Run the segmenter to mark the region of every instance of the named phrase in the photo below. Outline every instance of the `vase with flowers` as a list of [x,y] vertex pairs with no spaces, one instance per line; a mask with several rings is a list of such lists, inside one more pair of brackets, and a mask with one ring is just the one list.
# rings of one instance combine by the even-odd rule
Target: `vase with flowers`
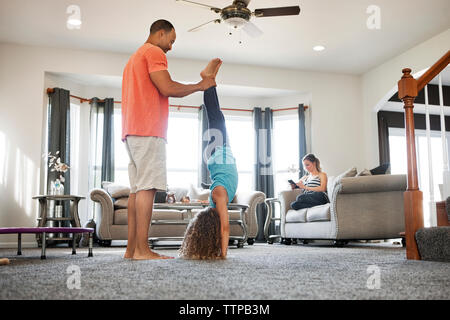
[[62,162],[59,156],[60,151],[57,151],[54,156],[50,151],[46,156],[47,156],[49,160],[49,164],[48,167],[51,169],[50,172],[58,172],[60,177],[56,178],[56,180],[51,182],[51,187],[50,194],[57,195],[63,195],[64,193],[64,187],[65,179],[63,175],[66,172],[71,168],[66,164]]

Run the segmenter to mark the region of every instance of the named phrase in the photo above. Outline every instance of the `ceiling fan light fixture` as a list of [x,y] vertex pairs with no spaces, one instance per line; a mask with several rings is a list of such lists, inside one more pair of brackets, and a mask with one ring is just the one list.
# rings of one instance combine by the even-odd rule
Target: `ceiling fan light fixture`
[[243,28],[247,23],[248,21],[242,18],[236,17],[225,20],[225,22],[230,28],[234,29],[234,30]]

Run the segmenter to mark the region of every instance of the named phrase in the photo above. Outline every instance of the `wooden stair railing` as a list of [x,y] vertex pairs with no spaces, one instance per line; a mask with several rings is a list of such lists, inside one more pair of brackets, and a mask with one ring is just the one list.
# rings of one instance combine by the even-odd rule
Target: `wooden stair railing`
[[404,194],[405,228],[406,252],[407,259],[420,260],[420,256],[415,238],[415,234],[418,229],[423,228],[423,194],[419,189],[417,167],[414,125],[414,116],[413,111],[414,105],[414,101],[420,91],[450,63],[450,51],[449,51],[431,67],[417,80],[411,75],[411,69],[408,68],[402,69],[403,75],[401,79],[398,83],[398,98],[403,101],[405,113],[405,123],[407,151],[407,189]]

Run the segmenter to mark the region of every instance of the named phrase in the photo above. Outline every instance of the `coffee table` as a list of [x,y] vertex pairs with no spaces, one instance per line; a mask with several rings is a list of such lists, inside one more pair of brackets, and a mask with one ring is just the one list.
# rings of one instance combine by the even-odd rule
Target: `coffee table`
[[[188,225],[190,221],[194,216],[193,210],[203,209],[209,206],[209,203],[201,202],[193,202],[185,203],[177,202],[172,204],[164,203],[154,203],[154,209],[160,209],[179,210],[182,217],[182,211],[187,211],[187,218],[178,220],[152,220],[150,225]],[[249,206],[240,204],[228,204],[228,210],[239,210],[240,214],[240,218],[237,220],[230,220],[230,225],[240,225],[243,230],[243,236],[230,236],[230,240],[237,240],[237,247],[242,248],[248,237],[247,228],[245,221],[245,212]],[[185,238],[183,236],[179,237],[153,237],[149,238],[149,244],[152,249],[155,247],[155,243],[159,241],[181,241]]]

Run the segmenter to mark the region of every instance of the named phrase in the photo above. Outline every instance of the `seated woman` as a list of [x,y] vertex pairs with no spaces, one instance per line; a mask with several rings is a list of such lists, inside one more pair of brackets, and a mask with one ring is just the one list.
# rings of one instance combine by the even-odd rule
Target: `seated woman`
[[[327,177],[326,173],[322,172],[319,159],[312,154],[307,154],[302,160],[304,168],[308,173],[308,174],[302,177],[296,185],[304,191],[301,194],[297,196],[296,201],[291,203],[291,209],[297,210],[316,206],[329,203],[329,199],[326,192],[327,190]],[[291,189],[295,189],[295,185],[291,185]]]
[[[207,164],[212,184],[209,188],[211,189],[209,200],[210,206],[196,215],[188,225],[180,251],[180,256],[189,259],[226,259],[229,240],[229,226],[228,203],[233,200],[237,189],[238,181],[238,175],[235,160],[228,142],[224,116],[220,109],[216,88],[212,87],[204,92],[204,104],[206,109],[208,124],[208,130],[210,138],[208,149],[212,150],[211,155],[207,161]],[[215,77],[222,62],[219,58],[211,61],[207,67],[201,74],[202,77],[212,73]]]

